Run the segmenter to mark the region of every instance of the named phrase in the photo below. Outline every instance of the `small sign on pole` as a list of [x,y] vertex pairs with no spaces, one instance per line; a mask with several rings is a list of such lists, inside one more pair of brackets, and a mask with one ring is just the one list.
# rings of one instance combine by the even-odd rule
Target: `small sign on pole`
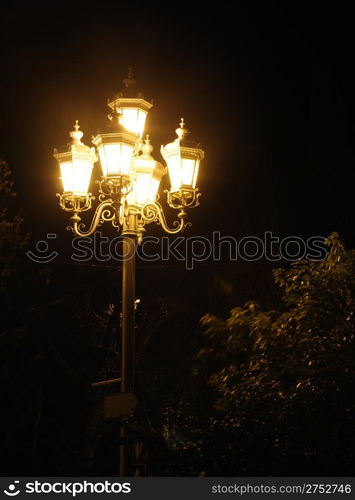
[[137,405],[137,400],[136,396],[132,393],[126,392],[128,393],[122,393],[112,394],[105,396],[104,401],[104,419],[110,419],[117,418],[132,415]]

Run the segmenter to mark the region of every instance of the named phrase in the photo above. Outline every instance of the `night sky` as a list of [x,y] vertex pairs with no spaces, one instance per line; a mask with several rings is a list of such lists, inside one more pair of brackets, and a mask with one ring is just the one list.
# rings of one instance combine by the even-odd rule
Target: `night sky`
[[[150,133],[158,159],[160,144],[172,141],[179,118],[183,115],[193,138],[202,142],[206,152],[206,159],[200,173],[199,186],[203,193],[202,206],[192,214],[195,234],[208,234],[212,228],[236,236],[261,234],[268,229],[279,235],[327,235],[334,230],[339,232],[349,246],[353,244],[352,227],[354,211],[352,200],[353,124],[351,109],[353,102],[352,60],[353,42],[351,19],[344,3],[332,8],[324,4],[270,2],[264,4],[237,2],[234,7],[182,4],[160,7],[145,4],[128,8],[125,2],[105,2],[92,8],[84,3],[63,3],[46,5],[29,4],[4,8],[1,17],[1,125],[0,154],[8,161],[14,172],[18,190],[31,220],[31,231],[38,235],[61,230],[65,222],[54,195],[60,188],[57,166],[52,156],[53,147],[65,144],[75,119],[79,119],[88,144],[92,134],[107,120],[106,100],[122,87],[121,81],[131,66],[146,97],[154,99],[155,106],[148,117],[146,131]],[[93,177],[99,178],[97,165]]]

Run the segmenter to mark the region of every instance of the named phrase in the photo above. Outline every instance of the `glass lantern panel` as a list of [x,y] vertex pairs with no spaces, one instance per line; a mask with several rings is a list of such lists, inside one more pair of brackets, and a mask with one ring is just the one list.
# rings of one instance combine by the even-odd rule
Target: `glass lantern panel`
[[112,175],[113,176],[125,175],[129,175],[133,151],[133,146],[132,146],[126,144],[119,143],[115,144],[105,144],[99,148],[99,155],[103,173],[104,176]]
[[195,163],[193,179],[192,187],[195,188],[196,188],[197,179],[199,170],[199,166],[200,162],[199,160],[196,160]]
[[72,192],[73,182],[73,173],[72,162],[61,162],[60,165],[61,178],[63,186],[63,191],[66,192]]
[[160,184],[160,182],[158,179],[152,178],[150,184],[150,185],[147,202],[148,201],[155,201],[157,196]]
[[120,112],[122,113],[122,117],[120,121],[123,126],[130,131],[141,137],[143,136],[144,129],[147,112],[144,111],[138,108],[120,108]]
[[150,174],[138,174],[138,175],[133,184],[133,189],[128,196],[128,202],[129,204],[141,206],[149,202],[155,202],[160,183],[157,179],[152,178]]
[[195,175],[195,160],[191,159],[181,159],[181,177],[182,185],[186,186],[195,187],[196,180]]
[[82,196],[87,194],[89,187],[91,176],[92,168],[92,164],[89,160],[74,158],[72,162],[64,162],[60,163],[61,176],[63,187],[64,192],[70,192],[75,195]]
[[171,185],[171,189],[176,190],[180,189],[182,183],[181,172],[181,166],[180,157],[174,157],[167,160],[168,164],[168,168],[170,181]]
[[145,123],[147,115],[147,112],[146,112],[142,110],[138,110],[137,132],[137,133],[140,138],[142,138],[144,133]]
[[149,188],[151,179],[151,175],[149,174],[139,174],[135,182],[134,189],[135,200],[138,205],[144,204],[147,201],[149,193]]

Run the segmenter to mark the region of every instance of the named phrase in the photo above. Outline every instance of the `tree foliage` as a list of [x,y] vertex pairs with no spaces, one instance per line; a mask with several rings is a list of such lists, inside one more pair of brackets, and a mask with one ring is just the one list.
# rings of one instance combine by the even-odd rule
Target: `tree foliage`
[[0,272],[1,286],[4,286],[4,280],[9,277],[15,258],[19,256],[21,251],[25,246],[29,236],[23,232],[23,224],[24,218],[22,210],[18,210],[18,208],[14,202],[17,196],[12,178],[12,174],[8,165],[4,160],[0,159]]
[[[297,261],[288,269],[274,270],[275,283],[282,289],[282,305],[279,310],[263,311],[257,303],[249,302],[242,307],[235,307],[226,320],[207,314],[202,320],[207,343],[198,355],[202,364],[210,370],[209,383],[215,394],[216,425],[231,436],[230,445],[234,447],[239,465],[244,464],[240,472],[278,474],[296,472],[292,465],[302,474],[350,473],[353,457],[354,393],[355,251],[346,251],[337,234],[333,233],[328,239],[329,251],[325,261]],[[253,457],[258,457],[257,463],[252,462]]]

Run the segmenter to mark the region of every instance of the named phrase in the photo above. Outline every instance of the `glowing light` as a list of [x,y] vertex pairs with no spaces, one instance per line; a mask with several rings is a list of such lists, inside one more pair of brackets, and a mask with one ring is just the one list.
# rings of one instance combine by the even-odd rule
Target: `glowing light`
[[99,155],[102,169],[104,176],[117,175],[129,175],[130,168],[133,151],[133,147],[125,144],[116,143],[118,144],[105,144],[98,148]]
[[184,128],[184,122],[182,118],[179,128],[176,131],[178,138],[173,142],[161,147],[161,152],[163,157],[167,163],[171,185],[171,191],[178,191],[184,188],[195,191],[200,162],[204,157],[204,151],[200,149],[198,144],[194,142],[185,139],[189,132],[188,130]]
[[132,166],[132,190],[128,196],[128,204],[130,205],[141,206],[147,203],[156,201],[158,191],[161,180],[166,171],[162,164],[154,160],[154,159],[151,155],[153,148],[150,144],[148,135],[142,148],[142,155],[134,158]]
[[117,109],[121,114],[120,122],[123,126],[123,127],[137,135],[141,138],[143,136],[146,118],[147,116],[147,111],[143,110],[138,107],[134,108],[125,107],[121,107]]
[[167,162],[168,164],[169,176],[172,190],[179,190],[181,187],[186,186],[193,188],[196,188],[196,184],[199,166],[199,160],[188,159],[184,159],[177,155],[175,157],[171,157]]
[[72,141],[70,145],[61,151],[55,150],[54,155],[58,162],[60,167],[61,177],[64,193],[67,193],[77,197],[86,196],[88,193],[93,166],[94,163],[97,159],[93,148],[87,146],[80,141],[83,136],[83,132],[79,130],[79,125],[77,120],[70,135]]
[[135,136],[127,133],[115,132],[117,133],[99,134],[93,138],[93,142],[97,147],[99,155],[103,176],[118,179],[122,177],[128,178],[130,171],[135,142]]
[[91,161],[86,159],[73,158],[73,162],[60,162],[61,178],[64,192],[69,192],[77,196],[83,196],[88,193],[91,176],[93,165]]

